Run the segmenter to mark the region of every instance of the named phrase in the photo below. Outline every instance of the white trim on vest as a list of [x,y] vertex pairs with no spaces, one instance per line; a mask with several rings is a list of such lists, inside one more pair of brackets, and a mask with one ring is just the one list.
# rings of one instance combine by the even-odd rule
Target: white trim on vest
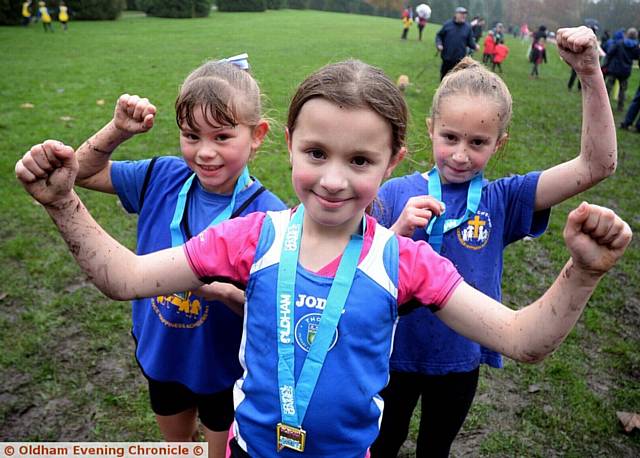
[[397,299],[398,293],[398,289],[389,276],[387,272],[383,261],[384,257],[384,250],[389,240],[396,235],[395,233],[379,224],[376,224],[375,232],[372,244],[367,254],[358,267],[363,272]]
[[275,236],[272,244],[260,259],[254,262],[250,270],[250,274],[253,274],[258,271],[268,267],[279,263],[281,254],[281,249],[286,231],[290,218],[290,214],[291,210],[287,209],[278,212],[268,211],[263,224],[268,222],[267,218],[269,218],[274,228]]
[[[365,257],[360,263],[358,268],[375,282],[392,295],[392,297],[397,298],[398,292],[397,286],[393,282],[386,271],[383,260],[384,258],[384,250],[388,241],[395,236],[394,232],[376,223],[375,232],[370,249]],[[250,270],[250,274],[279,263],[282,245],[286,231],[290,218],[290,210],[285,210],[281,211],[275,212],[268,211],[267,215],[271,220],[275,232],[273,243],[259,260],[255,261]]]

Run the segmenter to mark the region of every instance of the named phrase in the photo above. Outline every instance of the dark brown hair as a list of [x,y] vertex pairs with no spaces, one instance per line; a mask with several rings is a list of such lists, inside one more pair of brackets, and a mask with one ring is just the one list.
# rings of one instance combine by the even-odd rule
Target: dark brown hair
[[357,60],[346,61],[327,65],[310,75],[300,84],[290,104],[288,115],[287,126],[290,136],[294,132],[297,118],[304,104],[311,99],[321,97],[339,106],[355,109],[362,108],[373,110],[388,122],[392,132],[391,152],[393,157],[405,144],[408,111],[405,101],[401,93],[394,83],[386,76],[382,70]]
[[442,101],[448,97],[462,95],[485,97],[496,104],[500,121],[500,128],[497,136],[500,137],[506,132],[512,116],[512,97],[506,85],[501,78],[470,57],[465,57],[444,77],[433,98],[430,117],[437,118]]
[[247,72],[229,63],[218,61],[208,61],[190,73],[183,83],[175,103],[176,115],[176,121],[179,127],[185,125],[194,130],[198,130],[194,116],[194,111],[198,105],[207,123],[214,127],[225,125],[234,127],[239,124],[244,124],[252,127],[258,124],[261,118],[261,98],[259,86],[253,77]]

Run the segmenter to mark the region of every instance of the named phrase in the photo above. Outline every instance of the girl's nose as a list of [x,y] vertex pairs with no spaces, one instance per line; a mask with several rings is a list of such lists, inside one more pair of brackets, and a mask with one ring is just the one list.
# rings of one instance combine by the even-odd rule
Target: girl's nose
[[206,159],[210,159],[214,158],[218,155],[217,152],[216,148],[214,144],[208,142],[204,142],[200,147],[198,151],[198,154],[201,158]]
[[320,180],[320,185],[330,193],[336,194],[341,191],[347,187],[347,180],[341,168],[337,166],[329,166],[324,168],[323,173]]
[[466,163],[468,160],[468,156],[464,147],[460,146],[453,152],[452,159],[453,160],[458,163]]

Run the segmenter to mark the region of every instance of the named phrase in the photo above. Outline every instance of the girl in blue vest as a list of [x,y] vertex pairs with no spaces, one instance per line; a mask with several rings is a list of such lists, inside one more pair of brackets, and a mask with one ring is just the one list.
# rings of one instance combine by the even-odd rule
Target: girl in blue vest
[[[581,27],[557,31],[559,53],[577,72],[583,84],[583,133],[580,153],[576,158],[544,171],[512,176],[491,182],[483,179],[482,173],[489,160],[507,140],[507,132],[512,110],[511,96],[503,80],[471,59],[462,62],[444,78],[434,96],[431,117],[427,119],[428,132],[433,144],[434,168],[430,171],[410,175],[388,181],[382,188],[379,196],[383,210],[379,215],[381,224],[415,240],[426,240],[444,256],[453,261],[466,282],[496,300],[501,301],[501,283],[504,247],[527,236],[540,236],[547,227],[550,207],[588,189],[614,172],[616,165],[616,139],[614,123],[602,74],[599,69],[597,39],[590,28]],[[387,457],[396,456],[407,435],[412,412],[421,396],[421,417],[416,450],[417,456],[448,456],[450,447],[468,412],[476,391],[480,363],[502,368],[501,356],[460,335],[426,308],[421,307],[400,318],[392,355],[390,383],[382,394],[385,401],[385,412],[380,435],[372,450],[372,456]],[[441,215],[439,204],[434,206],[433,197],[444,203],[445,213]],[[430,220],[433,211],[441,216]]]
[[[147,99],[125,94],[117,102],[113,119],[79,148],[77,154],[80,167],[76,183],[87,188],[117,195],[126,210],[139,215],[137,249],[140,255],[179,245],[208,227],[227,219],[257,211],[285,209],[285,205],[248,173],[247,164],[256,153],[268,130],[268,123],[261,117],[261,97],[258,85],[249,73],[228,62],[210,61],[194,70],[183,83],[176,102],[176,120],[180,133],[181,157],[167,156],[135,161],[110,161],[111,154],[121,143],[152,128],[157,110]],[[233,419],[233,383],[243,374],[238,358],[242,329],[242,318],[223,303],[242,308],[243,292],[230,284],[216,283],[204,290],[186,289],[177,294],[139,296],[132,304],[133,324],[132,333],[136,343],[136,358],[148,382],[151,405],[166,441],[190,441],[197,437],[197,417],[202,424],[212,457],[224,457],[227,434]]]
[[403,237],[379,225],[365,212],[375,198],[382,180],[389,176],[404,154],[407,107],[400,91],[382,71],[356,60],[329,65],[308,77],[295,92],[289,111],[286,136],[292,171],[292,184],[302,204],[292,210],[252,214],[223,222],[200,233],[182,246],[140,256],[131,252],[110,237],[93,220],[72,188],[78,164],[71,148],[52,140],[33,147],[16,165],[16,176],[51,215],[81,267],[106,295],[121,300],[192,290],[219,278],[247,287],[240,358],[244,371],[234,385],[235,417],[231,445],[233,457],[363,457],[377,435],[384,404],[378,394],[388,381],[389,359],[399,309],[412,300],[435,306],[441,319],[459,332],[515,359],[530,362],[541,360],[557,347],[574,325],[600,278],[615,264],[631,240],[630,228],[610,210],[584,203],[569,215],[564,237],[572,257],[545,296],[526,307],[514,311],[467,285],[449,260],[438,255],[428,244]]

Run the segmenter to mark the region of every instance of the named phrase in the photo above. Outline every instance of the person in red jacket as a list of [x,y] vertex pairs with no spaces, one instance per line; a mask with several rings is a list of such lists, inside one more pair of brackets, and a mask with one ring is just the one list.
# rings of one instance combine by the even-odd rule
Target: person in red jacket
[[496,66],[501,74],[502,70],[501,64],[507,57],[509,52],[509,48],[504,44],[504,41],[500,40],[496,43],[494,50],[492,71],[496,71]]
[[487,36],[484,41],[483,58],[483,63],[487,64],[493,62],[493,56],[495,45],[494,35],[493,31],[489,31]]

